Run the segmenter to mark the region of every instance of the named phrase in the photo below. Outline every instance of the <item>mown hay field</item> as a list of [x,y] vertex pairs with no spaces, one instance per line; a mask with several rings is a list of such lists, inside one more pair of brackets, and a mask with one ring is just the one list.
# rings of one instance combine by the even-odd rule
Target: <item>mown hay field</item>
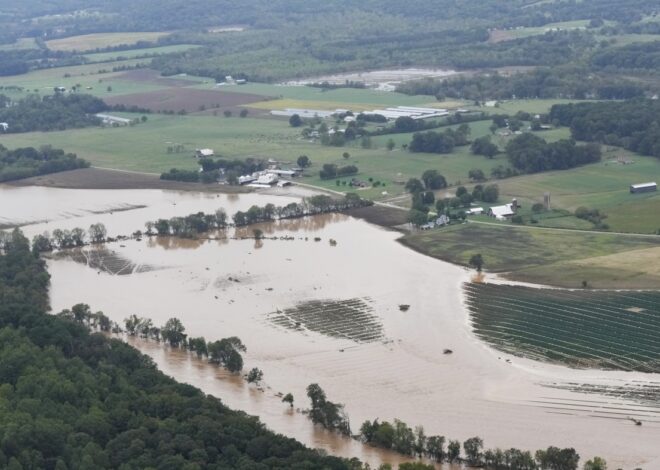
[[166,32],[121,32],[117,33],[99,33],[75,36],[51,40],[46,42],[47,47],[52,50],[61,51],[86,51],[100,48],[113,47],[121,45],[128,45],[136,43],[139,41],[154,41],[169,34]]
[[597,368],[660,373],[660,343],[657,338],[660,331],[660,291],[605,291],[540,289],[518,286],[483,284],[466,284],[465,289],[473,328],[476,335],[495,348],[514,355],[540,360],[562,363],[576,368]]

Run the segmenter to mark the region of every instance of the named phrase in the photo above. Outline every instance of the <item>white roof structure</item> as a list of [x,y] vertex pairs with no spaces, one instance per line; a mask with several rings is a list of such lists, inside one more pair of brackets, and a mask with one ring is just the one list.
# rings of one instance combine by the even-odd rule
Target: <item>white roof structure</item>
[[638,189],[655,188],[657,187],[657,183],[655,182],[647,182],[649,183],[645,183],[635,184],[631,185],[631,188],[634,189]]
[[276,174],[272,173],[267,173],[259,176],[257,180],[256,179],[256,184],[263,185],[271,185],[277,182],[279,178]]
[[506,204],[501,206],[495,206],[490,208],[490,214],[500,221],[508,217],[515,215],[512,204]]
[[371,111],[366,111],[362,114],[369,115],[381,115],[389,119],[396,119],[400,117],[409,117],[413,119],[424,119],[436,117],[441,117],[449,115],[449,112],[445,109],[402,106],[392,107],[384,109],[378,109]]
[[483,207],[475,207],[477,208],[472,208],[467,211],[467,214],[472,215],[476,215],[483,214],[484,210]]
[[205,148],[201,149],[196,149],[196,154],[200,157],[210,157],[214,155],[214,150],[209,148]]
[[132,119],[124,118],[107,114],[96,114],[96,117],[100,118],[104,123],[114,123],[123,124],[127,125],[131,123]]
[[296,108],[286,108],[283,110],[272,110],[270,115],[279,116],[290,117],[296,114],[303,118],[315,118],[313,117],[325,118],[330,117],[336,114],[342,114],[348,111],[339,109],[333,111],[325,110],[310,109]]

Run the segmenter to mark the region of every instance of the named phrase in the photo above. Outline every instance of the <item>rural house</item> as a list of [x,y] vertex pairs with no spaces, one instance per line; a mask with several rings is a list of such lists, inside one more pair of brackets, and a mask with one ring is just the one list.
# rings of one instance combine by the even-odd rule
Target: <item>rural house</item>
[[195,152],[195,156],[198,158],[209,158],[214,156],[214,150],[209,148],[203,148],[201,149],[196,149]]

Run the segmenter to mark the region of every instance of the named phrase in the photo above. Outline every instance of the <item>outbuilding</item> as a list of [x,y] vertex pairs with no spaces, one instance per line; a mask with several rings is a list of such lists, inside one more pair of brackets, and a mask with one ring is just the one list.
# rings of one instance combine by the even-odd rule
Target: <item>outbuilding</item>
[[203,148],[201,149],[196,149],[195,152],[195,156],[198,158],[209,158],[214,156],[214,150],[209,148]]
[[647,182],[649,183],[633,184],[630,187],[630,193],[641,193],[657,191],[657,183],[655,182]]

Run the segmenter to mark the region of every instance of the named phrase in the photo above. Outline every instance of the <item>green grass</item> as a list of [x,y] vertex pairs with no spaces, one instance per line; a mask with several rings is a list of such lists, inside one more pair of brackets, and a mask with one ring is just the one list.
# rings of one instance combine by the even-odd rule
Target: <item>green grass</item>
[[576,20],[572,21],[560,22],[547,24],[539,27],[523,27],[499,32],[503,35],[504,40],[509,40],[525,38],[533,36],[541,35],[554,30],[563,30],[586,29],[589,23],[589,20]]
[[516,355],[534,359],[561,363],[578,368],[600,368],[659,373],[660,369],[660,343],[656,340],[660,329],[660,292],[596,292],[587,290],[573,291],[484,284],[467,284],[466,290],[473,328],[476,335],[497,349]]
[[[604,158],[602,162],[565,171],[557,171],[524,176],[498,181],[501,199],[506,200],[515,197],[522,203],[524,209],[529,209],[534,202],[543,202],[543,194],[548,191],[551,195],[552,207],[572,211],[581,206],[598,209],[609,217],[605,220],[612,231],[653,233],[660,228],[660,192],[632,195],[629,190],[630,184],[651,181],[660,181],[660,159],[635,155],[620,149],[607,148],[604,153]],[[613,158],[620,155],[630,159],[635,163],[624,165],[616,162]],[[574,228],[585,228],[584,223],[574,218],[575,223],[580,223]],[[546,225],[542,217],[540,225]]]
[[0,45],[0,51],[13,51],[20,50],[35,49],[38,47],[36,42],[34,38],[19,38],[15,43],[9,44],[4,44]]
[[500,101],[497,107],[489,108],[477,108],[480,110],[484,110],[491,114],[515,114],[519,111],[527,112],[533,114],[540,114],[548,112],[553,105],[558,104],[565,104],[579,102],[579,100],[557,99],[524,99],[522,100],[514,100]]
[[[592,287],[632,287],[656,285],[660,280],[660,275],[652,269],[639,264],[639,259],[631,255],[645,249],[647,261],[651,267],[660,263],[660,237],[646,237],[601,233],[588,233],[577,231],[555,230],[525,226],[521,227],[508,224],[481,224],[473,222],[436,230],[414,232],[400,239],[403,244],[425,254],[457,264],[466,265],[472,255],[479,253],[484,257],[486,270],[494,272],[507,273],[507,277],[523,281],[577,288],[586,279]],[[612,268],[610,261],[607,257],[617,253],[621,254],[616,268]]]
[[200,47],[199,45],[185,44],[178,44],[180,45],[163,46],[159,47],[135,49],[129,50],[100,53],[85,54],[84,58],[91,63],[107,62],[111,61],[132,59],[134,58],[180,52]]
[[86,51],[101,48],[132,44],[142,41],[154,41],[170,33],[165,32],[120,32],[116,33],[99,33],[75,36],[47,41],[46,44],[49,49],[61,51]]
[[[150,59],[136,59],[115,62],[110,64],[94,64],[37,70],[21,75],[2,77],[2,86],[21,86],[26,90],[17,97],[23,96],[28,93],[52,94],[54,87],[59,86],[70,88],[77,84],[82,86],[81,92],[87,93],[102,97],[107,95],[107,86],[111,86],[114,94],[125,94],[156,90],[164,87],[146,82],[133,82],[126,80],[116,80],[116,76],[122,72],[111,72],[113,67],[126,66],[132,66],[139,64],[148,63]],[[89,91],[87,87],[93,88]]]
[[[298,100],[329,102],[370,104],[389,107],[394,106],[408,106],[437,105],[435,97],[426,95],[410,96],[398,93],[381,91],[370,89],[360,89],[344,88],[325,91],[321,89],[307,86],[285,86],[255,83],[249,83],[245,85],[221,87],[222,91],[238,93],[251,93],[278,98]],[[201,86],[207,88],[211,85]]]

